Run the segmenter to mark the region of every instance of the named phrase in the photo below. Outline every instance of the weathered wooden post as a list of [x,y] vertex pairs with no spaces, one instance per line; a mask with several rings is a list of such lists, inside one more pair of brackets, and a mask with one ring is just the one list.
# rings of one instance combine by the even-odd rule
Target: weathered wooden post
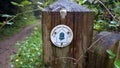
[[[88,53],[88,57],[87,68],[115,68],[114,65],[115,58],[116,59],[120,59],[120,33],[106,32],[102,32],[98,34],[95,39],[94,42],[96,42],[93,46]],[[114,58],[110,59],[109,56],[109,54],[105,51],[107,50],[111,50],[116,56]]]
[[44,9],[42,15],[42,19],[43,41],[43,53],[44,63],[46,68],[85,68],[86,64],[86,62],[85,62],[87,58],[88,57],[84,56],[81,57],[89,46],[90,46],[92,38],[93,20],[93,12],[86,8],[68,0],[58,0],[57,2]]

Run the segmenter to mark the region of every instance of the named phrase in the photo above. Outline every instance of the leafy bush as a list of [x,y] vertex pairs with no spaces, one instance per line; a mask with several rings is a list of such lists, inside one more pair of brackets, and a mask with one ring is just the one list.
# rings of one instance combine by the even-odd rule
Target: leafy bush
[[31,3],[32,4],[29,0],[18,0],[20,1],[16,0],[18,1],[11,0],[11,3],[9,3],[13,6],[17,8],[18,9],[13,9],[16,10],[16,14],[15,12],[14,15],[6,14],[3,14],[5,13],[1,14],[1,17],[6,19],[1,22],[0,23],[0,40],[2,40],[18,32],[23,28],[36,22],[36,20],[34,16],[32,11],[30,10],[33,10]]
[[[110,50],[106,50],[106,51],[109,55],[109,59],[114,59],[116,55]],[[114,62],[114,68],[120,68],[120,59],[115,59]]]
[[11,61],[12,65],[10,65],[14,68],[38,68],[42,67],[42,61],[41,56],[42,58],[41,54],[42,56],[42,50],[41,46],[42,42],[41,37],[41,29],[39,26],[39,30],[37,26],[36,28],[35,26],[34,31],[31,36],[26,39],[26,40],[21,43],[17,43],[16,46],[20,46],[19,47],[18,53],[14,55],[11,57]]
[[120,59],[116,59],[114,62],[114,64],[115,68],[120,68]]
[[95,24],[94,28],[95,30],[100,31],[114,31],[118,30],[119,25],[120,21],[120,9],[119,11],[120,7],[120,3],[119,0],[78,0],[78,3],[85,6],[89,8],[95,12],[95,18],[94,23],[95,21],[94,26]]
[[[119,30],[120,24],[119,26],[120,22],[120,9],[119,11],[120,7],[120,3],[119,0],[72,0],[70,1],[75,1],[79,4],[89,8],[95,12],[94,27],[95,30],[100,31],[119,31],[120,29]],[[43,4],[45,8],[46,7],[50,4],[51,4],[56,1],[58,0],[44,0]]]

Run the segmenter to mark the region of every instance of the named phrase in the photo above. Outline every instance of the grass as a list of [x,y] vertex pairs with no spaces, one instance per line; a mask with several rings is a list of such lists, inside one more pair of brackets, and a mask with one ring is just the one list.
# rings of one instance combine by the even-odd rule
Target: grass
[[12,63],[11,67],[16,68],[43,68],[42,65],[43,65],[42,62],[42,50],[41,46],[42,42],[41,30],[41,26],[37,26],[39,27],[35,27],[33,30],[33,32],[27,39],[26,37],[26,41],[25,39],[22,43],[16,43],[15,47],[16,46],[19,47],[17,54],[11,56],[11,63]]

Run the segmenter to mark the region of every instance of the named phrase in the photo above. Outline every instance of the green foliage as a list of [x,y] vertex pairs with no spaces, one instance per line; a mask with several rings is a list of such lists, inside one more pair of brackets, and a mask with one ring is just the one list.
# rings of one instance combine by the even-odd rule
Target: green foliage
[[14,68],[41,68],[43,64],[42,63],[42,57],[41,59],[42,55],[42,50],[41,46],[42,42],[41,37],[41,27],[39,26],[40,27],[36,27],[35,26],[34,31],[31,36],[26,39],[26,40],[21,43],[17,43],[16,46],[20,46],[19,47],[18,53],[12,56],[11,59],[12,66],[14,66]]
[[[110,50],[106,50],[106,51],[109,55],[109,59],[111,59],[115,58],[116,55]],[[115,59],[114,63],[114,67],[116,68],[120,68],[120,59]]]
[[20,3],[14,2],[13,1],[10,3],[16,6],[23,6],[19,4]]
[[[94,26],[95,24],[94,28],[95,30],[100,31],[116,31],[119,25],[120,17],[120,9],[119,11],[120,7],[120,2],[117,0],[103,0],[105,1],[101,0],[103,1],[99,0],[78,0],[78,3],[85,6],[89,8],[95,12],[95,18],[94,23],[95,21]],[[111,14],[107,11],[108,9],[111,13]],[[114,21],[116,23],[112,24],[114,23],[110,23]],[[101,21],[103,22],[98,22]]]
[[3,13],[1,17],[3,17],[10,18],[14,16],[12,15],[4,14]]
[[120,68],[120,60],[118,59],[114,61],[114,64],[115,68]]
[[106,30],[107,30],[109,24],[105,22],[107,21],[104,20],[100,20],[96,21],[96,22],[94,26],[94,29],[99,31]]
[[111,59],[115,58],[115,54],[110,50],[106,50],[106,51],[109,55],[109,59]]
[[32,4],[30,1],[24,0],[26,1],[22,1],[21,4],[25,6]]
[[10,3],[16,6],[21,6],[22,7],[27,6],[32,4],[30,1],[26,0],[25,1],[21,1],[21,3],[18,3],[13,1]]
[[1,29],[4,25],[8,24],[6,25],[11,25],[15,22],[9,21],[13,16],[14,18],[14,15],[3,14],[0,16],[7,19],[2,22],[0,22],[0,25],[3,25],[1,26],[0,27]]
[[4,21],[0,23],[0,40],[4,40],[2,39],[5,38],[14,34],[18,32],[23,28],[26,26],[30,25],[36,22],[35,20],[36,20],[33,14],[33,12],[27,12],[26,14],[26,11],[33,10],[32,5],[31,7],[31,2],[27,0],[19,0],[18,2],[14,1],[11,2],[11,5],[12,3],[15,7],[16,5],[19,10],[16,11],[18,12],[13,15],[7,14],[3,14],[0,16],[6,19]]

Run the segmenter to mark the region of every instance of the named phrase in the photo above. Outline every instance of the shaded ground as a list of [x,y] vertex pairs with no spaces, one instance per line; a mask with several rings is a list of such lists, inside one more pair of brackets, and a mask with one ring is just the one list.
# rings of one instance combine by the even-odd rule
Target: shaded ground
[[13,44],[14,46],[17,41],[21,41],[25,39],[29,34],[30,36],[31,31],[32,33],[32,28],[40,24],[41,23],[37,23],[31,26],[29,26],[25,28],[20,32],[10,37],[6,40],[2,41],[0,41],[0,68],[10,68],[10,55],[15,54],[17,52],[17,48],[14,47]]

